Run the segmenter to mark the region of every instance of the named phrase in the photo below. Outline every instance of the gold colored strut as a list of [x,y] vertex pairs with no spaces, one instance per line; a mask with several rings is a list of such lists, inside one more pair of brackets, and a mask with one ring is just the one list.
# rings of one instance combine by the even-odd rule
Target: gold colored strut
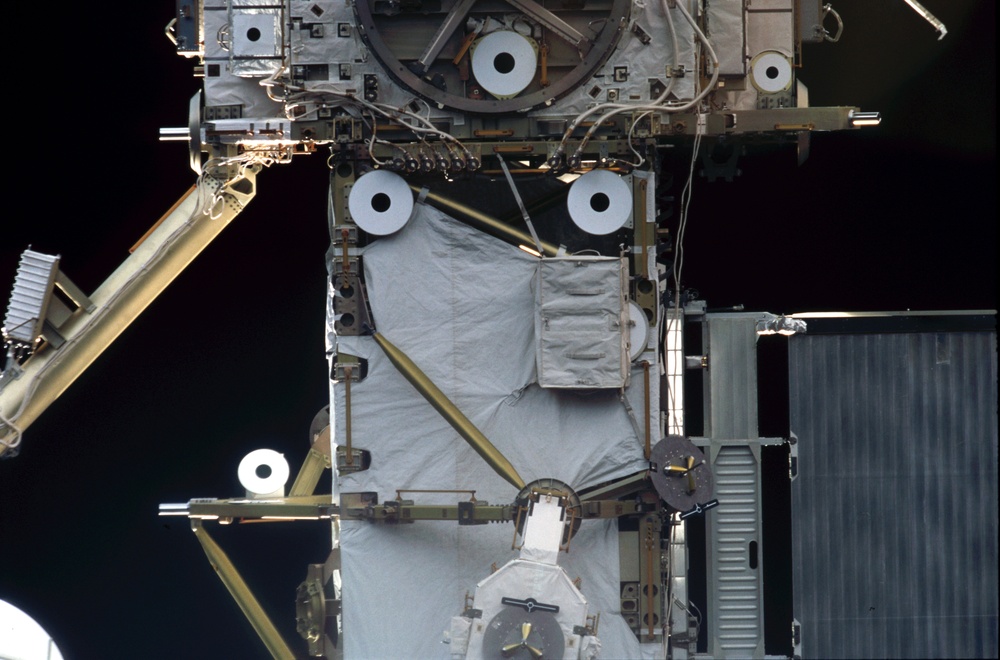
[[392,363],[399,371],[417,390],[500,476],[520,490],[524,488],[525,483],[510,462],[431,380],[409,357],[380,334],[376,332],[372,336]]
[[[473,226],[490,231],[514,245],[534,246],[535,242],[530,234],[471,207],[433,192],[428,191],[423,198],[427,204],[453,216],[457,219]],[[556,256],[559,251],[558,247],[546,241],[540,241],[544,255],[549,257]],[[421,187],[410,185],[411,189],[423,195]]]
[[226,554],[214,541],[203,527],[200,519],[192,518],[190,522],[193,531],[201,544],[210,563],[273,657],[279,660],[295,660],[295,655],[279,633]]

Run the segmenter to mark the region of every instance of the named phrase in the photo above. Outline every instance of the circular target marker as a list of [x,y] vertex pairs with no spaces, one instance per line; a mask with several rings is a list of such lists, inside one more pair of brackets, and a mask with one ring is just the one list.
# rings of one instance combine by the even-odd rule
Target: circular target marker
[[258,449],[247,454],[240,463],[238,469],[238,478],[246,490],[256,495],[270,495],[281,492],[289,477],[290,473],[288,464],[281,453],[268,449]]
[[567,198],[567,206],[571,219],[582,230],[593,235],[606,235],[623,227],[630,217],[632,206],[632,197],[629,185],[618,175],[606,170],[593,170],[573,182]]
[[409,219],[413,210],[413,195],[404,179],[397,174],[384,170],[375,170],[362,175],[353,185],[348,196],[348,207],[352,218],[357,225],[367,233],[380,236],[389,235],[401,229]]
[[510,98],[517,95],[530,85],[535,76],[537,67],[537,53],[533,41],[513,31],[501,30],[489,34],[476,42],[472,55],[472,70],[476,80],[482,88],[497,98]]
[[785,91],[791,87],[793,80],[793,72],[791,63],[788,58],[776,51],[762,51],[751,62],[751,81],[757,89],[766,93],[773,93]]

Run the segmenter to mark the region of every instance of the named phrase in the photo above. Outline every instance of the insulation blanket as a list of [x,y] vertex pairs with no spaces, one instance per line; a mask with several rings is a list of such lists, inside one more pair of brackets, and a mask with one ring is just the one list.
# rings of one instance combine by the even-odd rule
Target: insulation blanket
[[[542,390],[535,382],[535,294],[536,258],[419,203],[406,227],[367,246],[363,259],[373,323],[381,334],[407,354],[508,459],[526,483],[541,478],[560,479],[578,490],[646,469],[641,442],[617,390],[580,391]],[[424,521],[396,526],[342,520],[340,532],[343,594],[343,642],[345,658],[450,658],[442,637],[480,580],[516,556],[511,547],[513,524],[460,526],[453,522]],[[368,359],[367,378],[351,386],[352,445],[372,452],[369,470],[337,477],[336,493],[375,491],[381,501],[395,498],[397,489],[430,490],[475,490],[477,500],[501,505],[514,501],[516,489],[495,473],[392,365],[371,337],[331,337],[339,352]],[[619,615],[619,569],[616,521],[586,521],[559,562],[573,579],[580,576],[591,614],[601,612],[602,658],[638,657],[652,650],[640,646]],[[401,495],[420,504],[455,504],[468,494],[414,492]],[[333,387],[335,440],[343,443],[345,428],[344,389],[338,384]],[[627,396],[641,428],[644,410],[642,373],[635,371]],[[652,401],[659,400],[653,379]]]

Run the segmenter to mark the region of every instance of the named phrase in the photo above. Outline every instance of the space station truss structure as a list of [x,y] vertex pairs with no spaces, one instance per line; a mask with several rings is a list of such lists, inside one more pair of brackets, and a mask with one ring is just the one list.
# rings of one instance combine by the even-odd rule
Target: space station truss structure
[[[17,433],[87,365],[67,360],[35,367],[24,356],[45,345],[77,345],[76,334],[112,326],[89,351],[99,353],[130,319],[113,320],[123,295],[136,313],[163,287],[141,284],[163,259],[177,271],[229,220],[251,200],[260,171],[300,157],[325,158],[329,168],[326,348],[330,366],[330,406],[312,423],[313,448],[290,488],[285,459],[262,451],[249,455],[239,470],[247,497],[163,506],[162,513],[187,516],[215,568],[275,658],[299,655],[280,635],[207,530],[206,522],[272,518],[329,520],[332,553],[311,568],[296,597],[298,628],[310,655],[334,658],[608,658],[765,657],[765,625],[762,455],[771,447],[790,452],[788,439],[759,437],[756,344],[761,335],[803,333],[808,321],[755,312],[711,312],[684,290],[682,243],[690,179],[697,163],[710,179],[733,177],[743,150],[762,144],[787,144],[805,158],[813,131],[851,130],[878,122],[878,114],[853,107],[811,107],[800,73],[802,44],[837,40],[842,25],[834,9],[812,0],[181,0],[166,33],[205,84],[190,102],[187,127],[162,130],[163,139],[187,140],[199,185],[150,237],[114,293],[81,298],[78,309],[48,319],[46,288],[72,286],[45,254],[26,256],[20,326],[35,328],[11,352],[4,415]],[[321,472],[333,472],[333,493],[314,495]],[[30,369],[58,374],[58,384],[38,387]],[[798,632],[788,625],[790,656]]]

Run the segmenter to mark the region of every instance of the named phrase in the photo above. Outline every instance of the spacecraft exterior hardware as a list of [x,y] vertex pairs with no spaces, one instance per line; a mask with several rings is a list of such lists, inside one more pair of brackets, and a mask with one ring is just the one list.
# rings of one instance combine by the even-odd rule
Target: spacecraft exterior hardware
[[[812,131],[851,130],[878,116],[852,107],[808,107],[806,89],[797,76],[803,43],[835,40],[824,26],[833,12],[816,1],[446,0],[181,0],[167,32],[181,55],[194,59],[205,88],[191,102],[187,128],[164,130],[164,137],[187,139],[199,183],[103,288],[87,299],[58,270],[58,259],[27,253],[7,319],[2,451],[14,451],[24,429],[253,196],[259,171],[324,149],[330,167],[327,350],[330,362],[330,407],[313,422],[313,449],[286,495],[289,465],[276,451],[256,450],[238,468],[247,497],[162,506],[161,514],[187,516],[220,576],[275,658],[294,655],[208,532],[205,520],[313,519],[332,525],[329,557],[312,567],[296,596],[296,623],[310,655],[328,657],[554,658],[685,657],[698,653],[703,625],[709,654],[762,657],[764,653],[760,450],[786,441],[758,437],[754,349],[758,334],[806,332],[806,322],[762,313],[711,314],[684,293],[679,249],[687,210],[671,233],[660,183],[669,174],[690,175],[695,159],[710,149],[786,143],[804,148]],[[685,433],[684,372],[703,370],[709,362],[701,437]],[[711,595],[703,616],[691,600],[688,566],[701,565]],[[690,556],[685,525],[703,515],[707,558]],[[701,332],[704,356],[684,356],[683,333]],[[333,493],[314,495],[320,472],[333,471]],[[55,285],[79,306],[72,311],[50,296]],[[716,175],[733,176],[736,161],[729,161]]]
[[[251,199],[259,170],[325,148],[330,169],[328,350],[331,364],[330,452],[310,459],[311,473],[326,462],[334,469],[334,493],[323,512],[311,497],[316,478],[299,478],[286,498],[287,465],[280,456],[255,452],[239,468],[248,497],[224,505],[242,511],[275,503],[291,508],[268,517],[334,517],[333,554],[303,593],[300,625],[312,653],[349,657],[430,657],[535,654],[561,648],[564,657],[684,655],[696,647],[687,639],[690,625],[680,514],[712,500],[711,466],[683,436],[683,357],[663,349],[678,345],[685,322],[657,185],[663,172],[682,173],[699,151],[721,143],[803,142],[813,130],[850,130],[853,107],[809,108],[795,71],[803,42],[826,39],[819,2],[572,1],[304,0],[182,0],[167,33],[204,78],[204,89],[191,103],[187,128],[164,131],[167,138],[188,138],[199,193],[150,237],[119,285],[75,331],[120,324],[116,297],[142,285],[147,271],[200,226],[187,217],[231,218]],[[546,506],[517,499],[525,483],[550,483],[543,498],[557,500],[574,533],[539,562],[524,545],[519,559],[510,546],[511,526],[479,524],[527,517],[526,535]],[[205,551],[218,552],[200,521],[214,517],[205,503],[164,510],[194,517]],[[40,408],[60,387],[14,392],[33,378],[28,372],[11,384],[11,394]],[[763,649],[762,613],[755,604],[739,649]],[[460,613],[469,621],[467,643],[440,644],[440,635]],[[235,574],[223,579],[253,618],[260,618]],[[274,654],[285,653],[266,622],[254,624]],[[378,611],[399,611],[391,636],[383,632]],[[66,360],[36,369],[66,372]],[[444,515],[459,525],[423,522]],[[743,578],[760,594],[760,576]],[[491,564],[511,566],[487,578]]]

